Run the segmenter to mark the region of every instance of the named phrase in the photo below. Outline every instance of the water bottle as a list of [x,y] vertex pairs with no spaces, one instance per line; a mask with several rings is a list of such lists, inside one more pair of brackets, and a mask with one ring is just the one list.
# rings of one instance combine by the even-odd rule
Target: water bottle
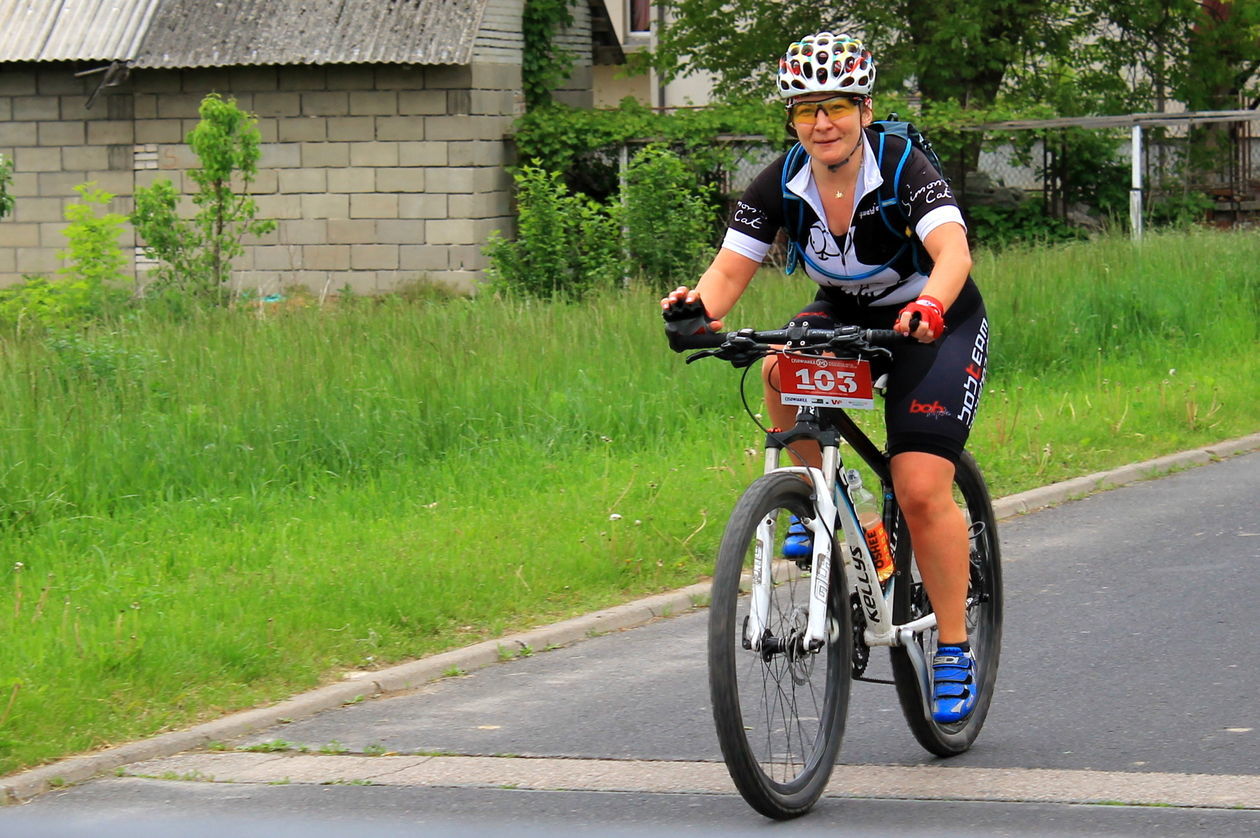
[[847,472],[850,497],[854,505],[859,524],[875,565],[877,576],[881,586],[894,574],[894,563],[887,531],[883,524],[881,511],[874,495],[862,485],[861,475],[857,470],[852,469]]

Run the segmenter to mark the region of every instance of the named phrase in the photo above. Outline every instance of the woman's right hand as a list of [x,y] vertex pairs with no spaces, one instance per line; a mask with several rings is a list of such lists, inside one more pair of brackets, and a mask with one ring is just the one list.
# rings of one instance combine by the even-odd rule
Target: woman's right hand
[[664,318],[668,321],[681,321],[702,315],[709,331],[714,332],[722,331],[722,320],[712,320],[700,300],[699,290],[689,288],[685,286],[680,286],[662,298],[660,302]]

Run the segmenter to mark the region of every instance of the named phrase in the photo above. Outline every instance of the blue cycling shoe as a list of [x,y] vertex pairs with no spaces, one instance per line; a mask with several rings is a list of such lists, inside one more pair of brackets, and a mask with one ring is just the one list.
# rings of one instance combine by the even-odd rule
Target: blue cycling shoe
[[782,553],[784,558],[793,559],[807,558],[812,556],[812,534],[796,516],[792,515],[789,520],[790,524],[783,546]]
[[955,646],[939,646],[932,661],[933,677],[933,692],[932,717],[935,722],[947,724],[961,722],[970,715],[976,705],[978,688],[975,679],[976,664],[972,653]]

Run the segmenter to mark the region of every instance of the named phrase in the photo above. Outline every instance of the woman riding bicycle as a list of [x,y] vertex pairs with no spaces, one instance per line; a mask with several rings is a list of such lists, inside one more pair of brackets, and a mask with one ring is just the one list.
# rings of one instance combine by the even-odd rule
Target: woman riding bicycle
[[[969,273],[972,265],[963,218],[948,183],[924,154],[901,137],[871,132],[875,62],[858,40],[822,31],[790,45],[778,68],[778,92],[787,108],[787,126],[808,155],[799,171],[786,170],[787,154],[762,171],[738,202],[721,249],[694,289],[680,287],[660,301],[665,311],[700,301],[713,331],[718,331],[766,256],[780,228],[788,228],[790,249],[819,288],[815,299],[792,319],[820,329],[849,323],[868,328],[892,328],[917,340],[898,347],[889,369],[885,419],[894,490],[909,529],[921,575],[937,618],[938,640],[933,665],[933,719],[946,724],[968,717],[976,703],[975,665],[963,616],[969,575],[969,541],[965,519],[951,492],[955,468],[968,436],[985,375],[988,329],[982,298]],[[781,429],[793,426],[797,408],[780,402],[777,360],[772,355],[762,367],[766,401],[771,421]],[[790,539],[785,551],[808,546],[808,533],[797,524],[796,544]],[[808,464],[818,466],[818,448],[799,452]]]

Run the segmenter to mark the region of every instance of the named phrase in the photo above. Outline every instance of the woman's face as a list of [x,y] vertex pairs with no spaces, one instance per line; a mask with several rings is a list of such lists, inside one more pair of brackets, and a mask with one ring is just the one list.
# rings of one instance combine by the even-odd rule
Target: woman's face
[[789,113],[798,138],[810,157],[825,165],[835,165],[849,160],[862,142],[862,128],[871,122],[871,111],[867,100],[862,97],[824,92],[807,94],[794,98]]

